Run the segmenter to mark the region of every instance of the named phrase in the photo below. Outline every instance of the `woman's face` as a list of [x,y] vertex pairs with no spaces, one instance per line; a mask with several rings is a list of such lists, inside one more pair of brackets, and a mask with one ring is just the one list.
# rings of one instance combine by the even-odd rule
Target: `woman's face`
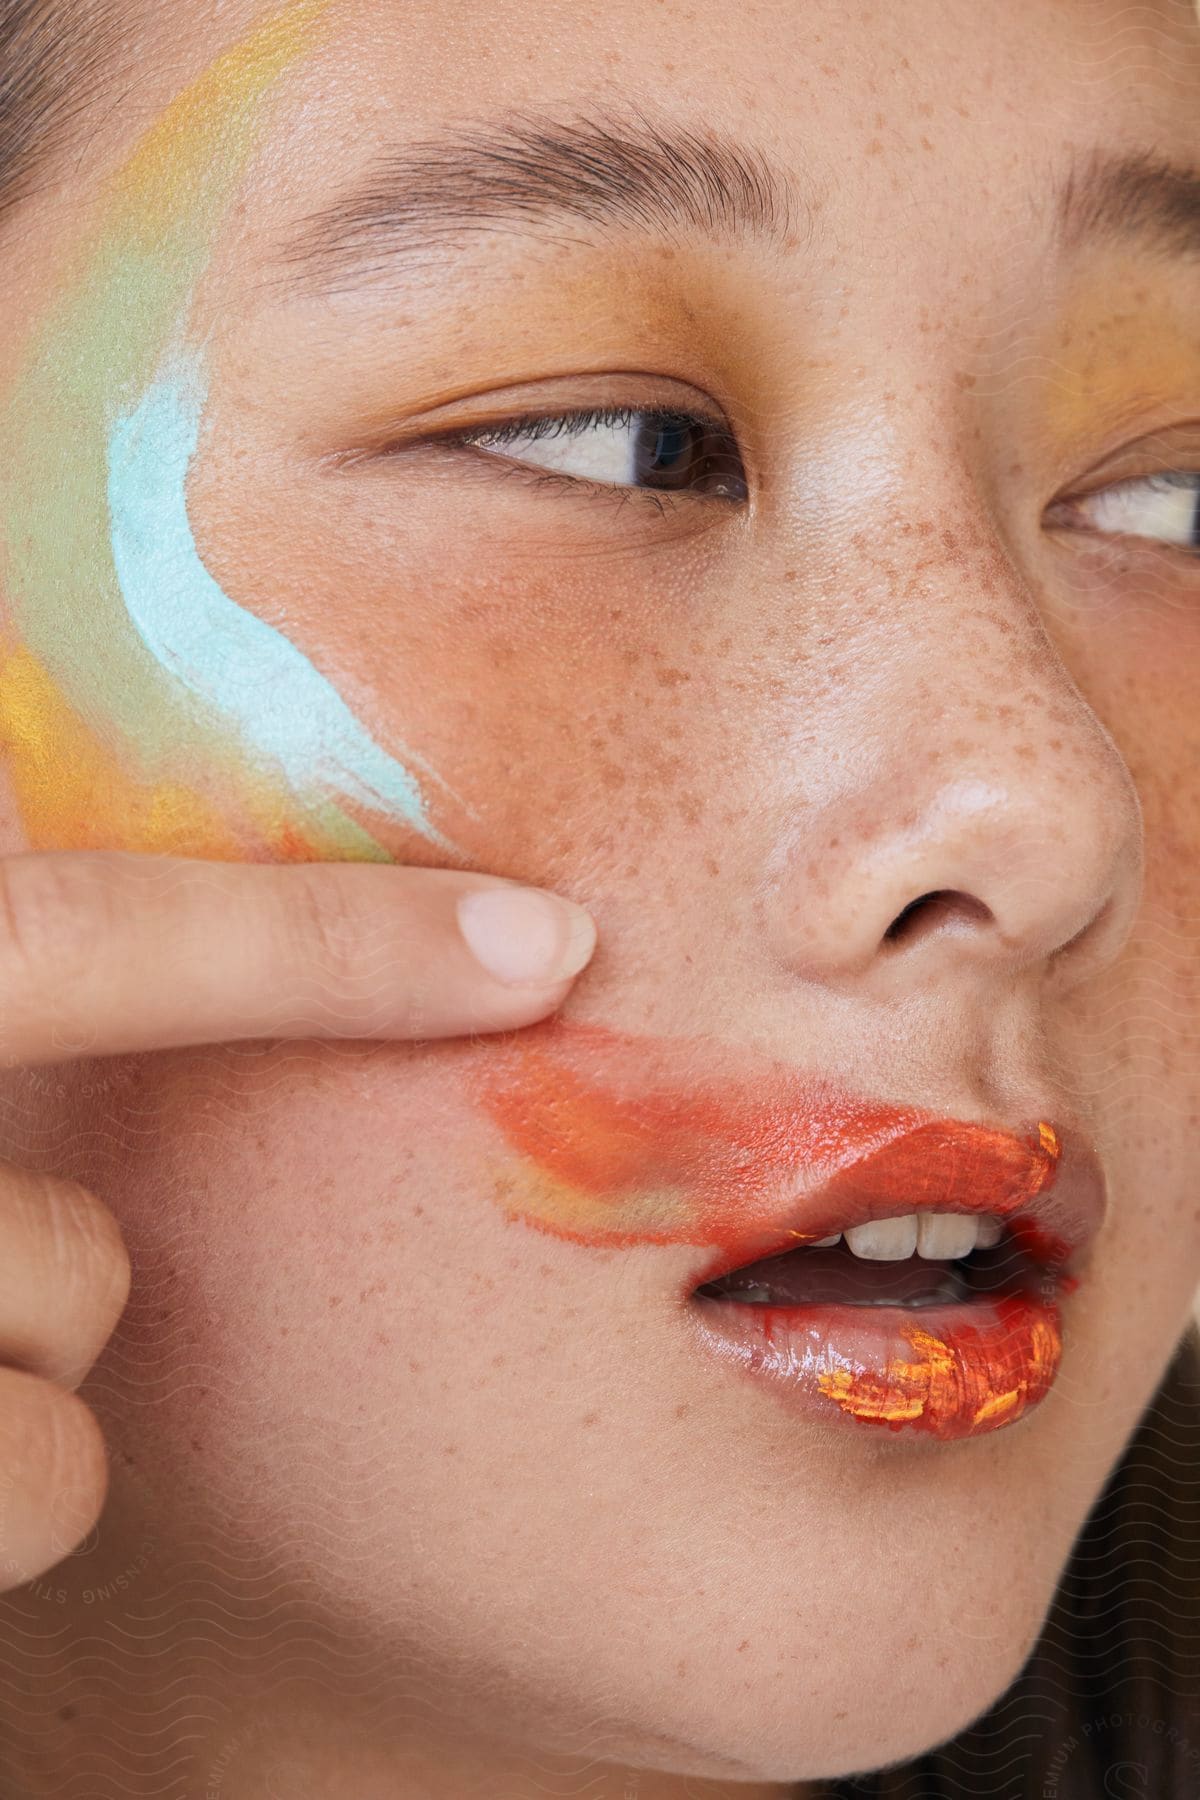
[[[368,1702],[417,1671],[451,1730],[647,1766],[751,1781],[838,1773],[909,1755],[951,1734],[1003,1690],[1031,1646],[1074,1534],[1160,1377],[1200,1278],[1193,1149],[1200,1090],[1198,486],[1162,477],[1200,467],[1200,190],[1159,170],[1195,155],[1200,36],[1186,0],[1132,12],[1117,1],[712,6],[316,2],[283,10],[224,6],[219,27],[148,23],[142,75],[91,147],[95,168],[13,220],[2,312],[6,705],[12,799],[6,847],[100,844],[214,856],[367,856],[485,870],[557,888],[593,909],[602,950],[556,1027],[515,1042],[204,1050],[20,1089],[42,1136],[117,1209],[135,1254],[135,1299],[106,1369],[117,1522],[156,1519],[159,1545],[229,1544],[246,1606],[262,1562],[374,1647],[372,1671],[326,1688]],[[866,1407],[860,1337],[817,1347],[825,1384],[759,1373],[697,1332],[695,1288],[734,1217],[757,1227],[839,1158],[858,1102],[1095,1146],[1109,1198],[1079,1281],[1030,1330],[893,1350],[882,1404]],[[894,1181],[889,1214],[914,1212],[950,1151]],[[986,1157],[961,1180],[957,1207],[979,1207]]]

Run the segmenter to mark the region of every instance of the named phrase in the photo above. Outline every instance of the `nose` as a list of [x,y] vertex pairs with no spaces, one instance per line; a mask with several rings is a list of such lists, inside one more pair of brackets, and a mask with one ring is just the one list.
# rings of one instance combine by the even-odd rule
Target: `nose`
[[[963,605],[961,565],[953,592],[927,596],[921,624],[890,634],[891,657],[878,653],[860,692],[849,682],[829,729],[830,776],[789,819],[769,890],[776,951],[805,980],[871,998],[893,998],[947,979],[997,982],[1026,971],[1063,988],[1073,986],[1114,958],[1127,938],[1139,902],[1143,866],[1141,809],[1130,769],[1043,629],[1029,593],[1009,570],[1007,595],[993,581],[987,614]],[[873,658],[865,641],[858,662]]]

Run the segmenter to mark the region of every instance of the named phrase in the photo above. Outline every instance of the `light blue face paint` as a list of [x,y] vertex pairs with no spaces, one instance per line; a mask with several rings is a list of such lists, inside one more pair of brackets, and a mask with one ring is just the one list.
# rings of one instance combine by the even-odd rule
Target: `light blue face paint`
[[[229,598],[205,567],[197,550],[188,515],[186,489],[207,395],[205,365],[200,351],[175,349],[134,411],[114,424],[108,442],[108,497],[113,557],[124,605],[143,645],[201,709],[217,711],[238,732],[243,747],[278,766],[294,793],[334,796],[398,819],[447,850],[455,848],[432,825],[416,774],[377,745],[329,682],[288,638]],[[428,771],[428,765],[405,751],[409,761]]]

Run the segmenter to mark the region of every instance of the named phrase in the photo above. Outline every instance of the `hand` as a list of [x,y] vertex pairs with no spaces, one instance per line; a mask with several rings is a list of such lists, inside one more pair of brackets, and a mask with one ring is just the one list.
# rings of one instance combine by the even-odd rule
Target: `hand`
[[[116,854],[58,853],[0,858],[0,1055],[8,1066],[258,1038],[424,1039],[503,1030],[532,1023],[556,1009],[593,952],[596,932],[588,915],[570,902],[494,878],[455,872],[362,865],[246,866]],[[79,1185],[0,1162],[0,1590],[20,1586],[57,1562],[86,1535],[100,1513],[106,1487],[106,1457],[97,1422],[75,1392],[111,1334],[129,1296],[130,1264],[115,1218]]]

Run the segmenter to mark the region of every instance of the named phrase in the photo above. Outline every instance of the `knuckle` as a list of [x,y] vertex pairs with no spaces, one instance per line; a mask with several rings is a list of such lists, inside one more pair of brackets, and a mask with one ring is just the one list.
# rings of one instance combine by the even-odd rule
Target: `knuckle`
[[62,1178],[9,1172],[7,1200],[23,1213],[23,1233],[35,1256],[40,1248],[47,1285],[78,1320],[84,1312],[102,1326],[106,1337],[128,1298],[131,1270],[128,1252],[116,1218],[95,1196],[79,1184]]
[[[100,1427],[92,1412],[78,1397],[47,1380],[7,1371],[0,1387],[0,1440],[5,1476],[14,1488],[51,1506],[58,1495],[68,1493],[77,1498],[83,1514],[94,1504],[93,1520],[101,1505],[107,1481],[107,1459]],[[89,1527],[85,1520],[80,1537]]]
[[93,1303],[115,1318],[127,1299],[130,1281],[130,1259],[118,1224],[112,1213],[86,1189],[73,1181],[45,1177],[40,1184],[44,1225],[49,1239],[50,1273],[66,1292],[85,1288]]
[[63,1555],[85,1536],[101,1511],[107,1486],[107,1457],[100,1427],[92,1411],[74,1394],[52,1387],[44,1424],[43,1460],[40,1473],[46,1499]]
[[332,878],[329,870],[316,867],[299,870],[293,898],[296,926],[303,958],[340,986],[348,982],[361,961],[364,946],[362,920],[343,883]]
[[55,859],[31,855],[0,859],[0,973],[8,983],[38,991],[51,980],[60,988],[69,985],[89,965],[95,953],[102,919],[94,905],[82,905],[80,884],[70,867]]

